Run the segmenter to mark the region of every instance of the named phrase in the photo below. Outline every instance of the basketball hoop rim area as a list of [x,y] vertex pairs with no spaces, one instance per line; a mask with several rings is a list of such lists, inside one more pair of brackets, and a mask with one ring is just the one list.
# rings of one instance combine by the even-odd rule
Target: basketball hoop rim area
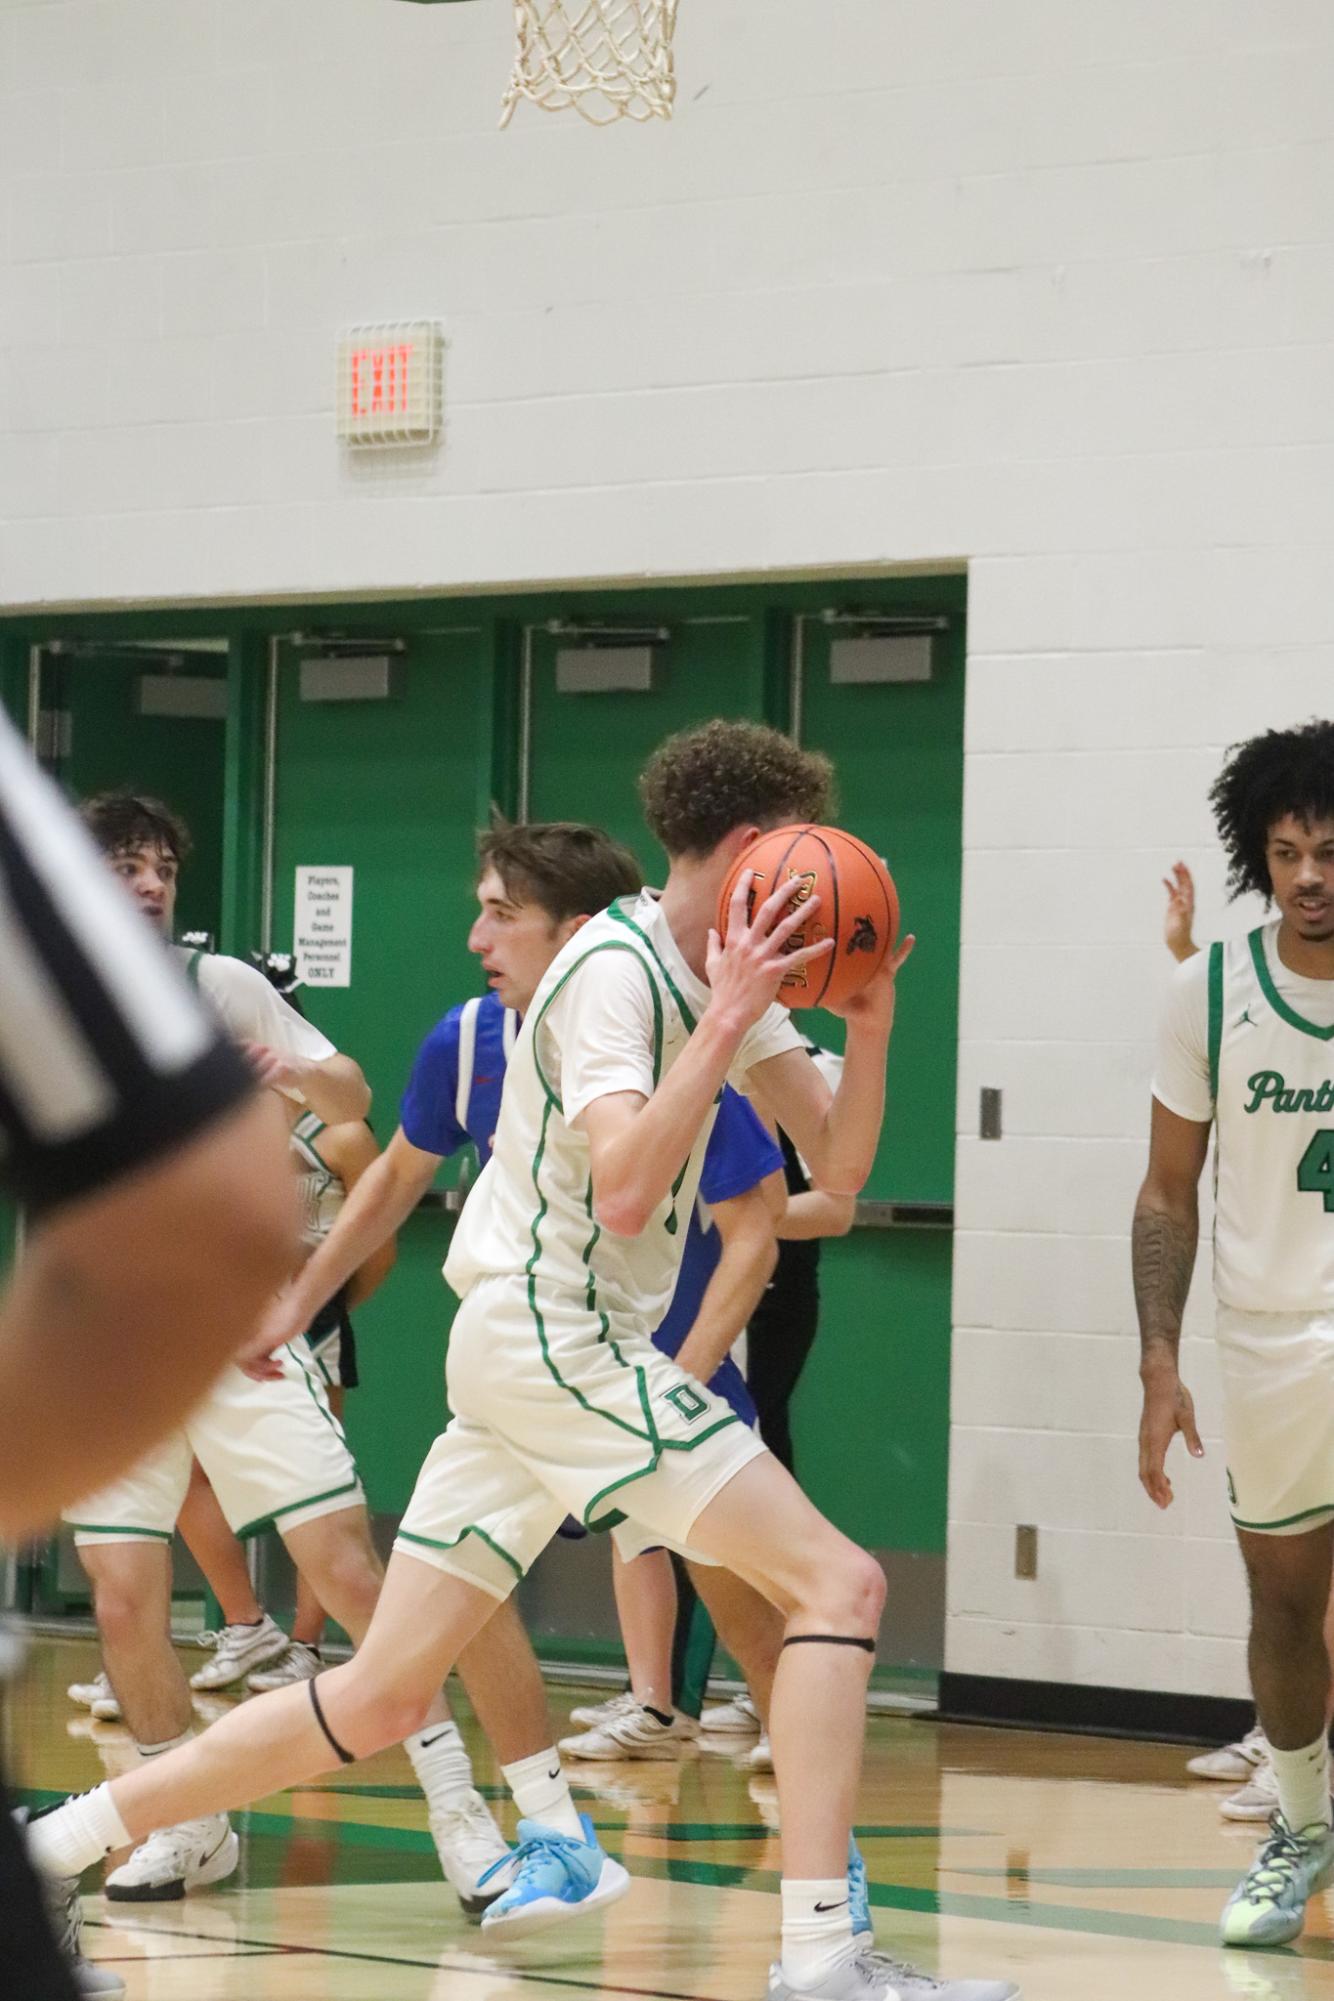
[[[586,122],[599,126],[620,122],[645,123],[672,118],[676,89],[672,47],[678,0],[511,0],[515,18],[515,52],[513,70],[502,100],[500,124],[504,129],[521,99],[548,111],[576,110]],[[468,5],[471,0],[403,0],[404,5]]]

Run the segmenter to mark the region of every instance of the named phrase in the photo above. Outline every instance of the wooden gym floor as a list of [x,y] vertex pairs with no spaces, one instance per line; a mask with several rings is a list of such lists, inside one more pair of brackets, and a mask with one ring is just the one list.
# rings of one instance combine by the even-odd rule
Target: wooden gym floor
[[[635,1764],[580,1769],[576,1796],[636,1879],[631,1894],[601,1920],[580,1921],[496,1954],[443,1887],[407,1761],[396,1751],[301,1790],[268,1798],[238,1818],[243,1868],[230,1882],[173,1906],[109,1906],[95,1891],[86,1896],[86,1951],[123,1972],[131,2001],[561,2001],[587,1996],[675,2001],[759,2001],[776,1934],[778,1863],[773,1780],[752,1777],[728,1759],[690,1754],[681,1767]],[[1250,1856],[1256,1831],[1219,1820],[1217,1787],[1187,1780],[1180,1748],[879,1719],[871,1722],[859,1824],[881,1944],[950,1975],[1009,1975],[1030,2001],[1186,2001],[1334,1999],[1332,1912],[1317,1900],[1298,1948],[1266,1954],[1223,1952],[1216,1943],[1217,1912]],[[125,1755],[126,1734],[70,1707],[64,1686],[97,1672],[90,1642],[39,1641],[26,1680],[9,1696],[4,1758],[33,1804],[95,1783]],[[495,1766],[458,1701],[483,1791],[500,1800]],[[575,1696],[562,1688],[552,1696],[560,1724]]]

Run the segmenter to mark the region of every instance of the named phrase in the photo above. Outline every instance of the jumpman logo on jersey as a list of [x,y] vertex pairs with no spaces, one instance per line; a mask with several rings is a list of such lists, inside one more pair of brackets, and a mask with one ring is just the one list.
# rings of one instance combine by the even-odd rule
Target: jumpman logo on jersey
[[1242,1014],[1234,1025],[1237,1028],[1247,1025],[1258,1025],[1254,1018],[1250,1015],[1249,1005],[1244,1009]]

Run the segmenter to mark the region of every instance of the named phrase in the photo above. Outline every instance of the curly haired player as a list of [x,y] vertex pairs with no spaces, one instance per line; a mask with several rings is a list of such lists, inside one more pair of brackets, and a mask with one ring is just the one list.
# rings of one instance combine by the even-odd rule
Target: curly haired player
[[1277,906],[1278,915],[1244,937],[1185,958],[1173,981],[1161,1029],[1153,1092],[1150,1160],[1133,1219],[1133,1260],[1142,1349],[1141,1482],[1158,1507],[1172,1502],[1165,1455],[1176,1432],[1202,1457],[1191,1397],[1180,1378],[1178,1349],[1198,1234],[1197,1187],[1212,1127],[1217,1130],[1214,1267],[1229,1501],[1251,1591],[1250,1671],[1260,1722],[1270,1746],[1279,1802],[1268,1839],[1223,1912],[1223,1942],[1243,1946],[1280,1945],[1301,1933],[1306,1901],[1334,1878],[1326,1708],[1330,1670],[1322,1632],[1334,1550],[1334,861],[1334,722],[1316,721],[1256,737],[1233,750],[1210,794],[1233,895],[1251,891]]

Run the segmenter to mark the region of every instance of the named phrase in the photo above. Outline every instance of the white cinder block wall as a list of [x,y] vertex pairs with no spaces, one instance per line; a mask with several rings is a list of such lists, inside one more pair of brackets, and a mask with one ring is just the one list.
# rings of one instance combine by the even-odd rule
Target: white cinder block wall
[[[1228,739],[1329,706],[1334,680],[1334,121],[1334,15],[1316,0],[681,0],[679,115],[670,129],[598,131],[528,111],[494,131],[511,15],[501,0],[437,7],[359,0],[0,0],[0,606],[489,586],[530,581],[967,561],[971,583],[949,1665],[958,1670],[1240,1694],[1242,1609],[1214,1463],[1180,1477],[1177,1509],[1160,1519],[1138,1495],[1127,1223],[1143,1153],[1151,1025],[1166,966],[1157,938],[1161,867],[1179,853],[1199,865],[1207,927],[1222,916],[1203,793]],[[347,321],[435,314],[449,329],[447,442],[424,465],[349,469],[333,441],[330,386],[334,331]],[[1190,1369],[1211,1435],[1217,1419],[1202,1284],[1193,1311]],[[975,1139],[978,1085],[1004,1088],[1006,1139]],[[1012,1580],[1014,1523],[1042,1529],[1039,1580]]]

